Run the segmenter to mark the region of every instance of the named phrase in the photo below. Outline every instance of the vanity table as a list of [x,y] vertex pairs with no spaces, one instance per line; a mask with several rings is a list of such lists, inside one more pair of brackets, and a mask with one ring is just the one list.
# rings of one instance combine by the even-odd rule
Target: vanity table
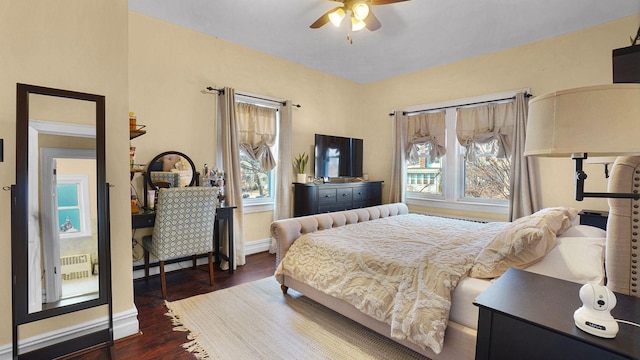
[[[214,239],[215,263],[220,265],[220,258],[229,262],[229,274],[233,274],[234,270],[234,251],[233,228],[233,213],[236,206],[220,206],[216,208],[214,228]],[[132,229],[147,228],[153,227],[155,222],[155,211],[151,210],[141,210],[140,212],[132,215]],[[225,225],[227,229],[229,256],[220,253],[220,239],[223,238]],[[181,261],[186,259],[175,259],[164,263],[168,264]],[[133,270],[143,269],[144,265],[135,266]]]

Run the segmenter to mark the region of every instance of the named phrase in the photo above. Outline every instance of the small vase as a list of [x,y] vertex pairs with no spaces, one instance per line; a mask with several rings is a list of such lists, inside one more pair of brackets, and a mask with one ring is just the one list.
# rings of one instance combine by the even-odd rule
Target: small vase
[[307,175],[303,173],[302,174],[298,173],[297,176],[297,183],[303,183],[303,184],[307,182]]

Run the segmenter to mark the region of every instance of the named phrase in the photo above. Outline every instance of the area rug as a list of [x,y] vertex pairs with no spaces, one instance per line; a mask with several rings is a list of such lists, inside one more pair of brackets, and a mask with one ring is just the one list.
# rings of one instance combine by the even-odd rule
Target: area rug
[[287,295],[283,295],[275,278],[271,277],[249,283],[172,302],[166,302],[169,311],[166,315],[172,318],[176,330],[188,331],[191,341],[183,345],[190,352],[200,359],[390,359],[427,359],[422,356],[301,295],[290,289]]

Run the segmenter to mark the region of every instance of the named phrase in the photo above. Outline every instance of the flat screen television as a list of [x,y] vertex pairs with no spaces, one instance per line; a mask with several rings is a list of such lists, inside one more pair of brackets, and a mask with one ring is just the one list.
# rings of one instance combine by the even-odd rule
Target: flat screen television
[[331,178],[342,177],[362,177],[363,159],[363,139],[327,135],[315,134],[315,177]]

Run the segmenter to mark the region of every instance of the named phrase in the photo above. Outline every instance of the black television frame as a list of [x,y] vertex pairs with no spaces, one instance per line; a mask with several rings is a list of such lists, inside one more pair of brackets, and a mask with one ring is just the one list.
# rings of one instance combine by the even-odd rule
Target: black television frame
[[[330,135],[319,134],[315,134],[314,153],[314,165],[315,177],[324,179],[337,178],[357,178],[363,176],[363,139]],[[329,170],[329,160],[326,156],[328,149],[338,149],[339,157],[332,157],[333,162],[338,161],[337,174]]]

